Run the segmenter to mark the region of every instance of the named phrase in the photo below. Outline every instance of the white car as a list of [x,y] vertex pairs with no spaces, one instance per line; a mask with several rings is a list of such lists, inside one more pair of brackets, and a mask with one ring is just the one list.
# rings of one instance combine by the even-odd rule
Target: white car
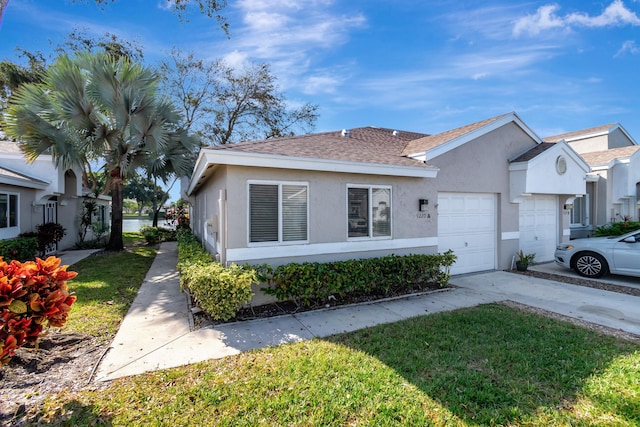
[[576,239],[558,246],[555,252],[555,262],[567,268],[572,268],[579,274],[586,277],[595,278],[600,277],[608,273],[640,277],[640,229],[621,236]]

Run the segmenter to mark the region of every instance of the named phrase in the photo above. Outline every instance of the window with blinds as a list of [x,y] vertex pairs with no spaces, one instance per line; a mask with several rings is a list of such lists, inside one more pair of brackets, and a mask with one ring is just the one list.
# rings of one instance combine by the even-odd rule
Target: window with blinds
[[274,242],[285,242],[306,241],[308,232],[308,188],[306,184],[295,184],[279,183],[275,184],[249,183],[249,241],[253,243]]

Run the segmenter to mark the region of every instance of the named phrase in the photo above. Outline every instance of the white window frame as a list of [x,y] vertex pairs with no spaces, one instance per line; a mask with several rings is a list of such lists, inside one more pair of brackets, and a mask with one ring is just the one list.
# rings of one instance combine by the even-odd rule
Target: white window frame
[[[589,216],[590,208],[590,194],[588,193],[581,197],[576,197],[574,200],[574,206],[571,210],[570,215],[570,227],[576,228],[590,225],[590,214]],[[581,206],[583,210],[582,215],[579,222],[574,222],[574,211],[576,202],[580,200],[582,204]]]
[[[306,244],[309,243],[309,226],[310,222],[309,201],[309,183],[300,181],[284,181],[262,180],[247,180],[247,221],[246,225],[247,235],[247,246],[250,247],[292,245]],[[272,185],[278,187],[278,240],[266,242],[251,242],[251,195],[250,191],[251,185]],[[306,234],[307,240],[283,241],[283,222],[282,187],[287,185],[296,186],[306,186],[307,225]]]
[[[17,237],[20,233],[20,218],[20,193],[14,192],[4,191],[0,191],[0,194],[6,195],[7,197],[8,208],[6,214],[7,223],[7,227],[0,228],[0,239],[7,239]],[[16,225],[11,227],[10,223],[10,196],[16,196]]]
[[[391,185],[374,185],[352,184],[347,184],[345,193],[346,199],[346,218],[345,218],[347,241],[378,240],[388,240],[393,238],[393,193]],[[351,188],[368,189],[368,236],[356,237],[349,237],[349,189]],[[373,189],[380,189],[389,190],[389,200],[390,204],[389,208],[390,218],[389,222],[390,232],[389,236],[373,236]]]

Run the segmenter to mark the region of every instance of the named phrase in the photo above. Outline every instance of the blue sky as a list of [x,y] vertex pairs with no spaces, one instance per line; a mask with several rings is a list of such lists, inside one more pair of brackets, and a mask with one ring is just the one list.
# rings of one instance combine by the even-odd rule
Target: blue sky
[[228,39],[214,21],[194,13],[188,16],[189,22],[181,22],[161,0],[118,0],[101,9],[91,1],[10,0],[0,28],[0,59],[17,60],[15,47],[47,53],[75,27],[100,37],[107,31],[127,40],[136,40],[144,49],[146,63],[153,65],[175,45],[209,59],[226,58],[231,64],[249,60],[270,63],[282,89],[292,104],[310,102],[320,106],[317,132],[370,125],[429,133],[437,133],[514,110],[541,137],[619,121],[640,142],[640,86],[638,76],[640,61],[640,0],[564,1],[515,2],[507,0],[462,1],[416,0],[231,0],[224,12],[231,26]]

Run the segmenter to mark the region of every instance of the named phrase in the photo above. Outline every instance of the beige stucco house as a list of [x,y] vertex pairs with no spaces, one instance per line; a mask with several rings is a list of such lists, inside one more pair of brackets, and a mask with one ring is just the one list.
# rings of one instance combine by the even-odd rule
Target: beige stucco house
[[572,238],[589,237],[595,227],[628,219],[636,221],[640,220],[640,146],[618,122],[601,126],[544,138],[548,142],[556,142],[563,141],[569,145],[589,164],[591,171],[587,176],[587,180],[585,194],[575,199],[570,210],[571,234]]
[[[17,237],[21,233],[35,231],[38,225],[49,222],[58,222],[68,231],[63,239],[53,251],[71,248],[77,241],[83,200],[88,196],[88,191],[82,187],[81,171],[73,168],[65,170],[57,168],[50,155],[41,155],[31,163],[27,162],[17,143],[9,141],[0,141],[0,240]],[[110,212],[110,198],[105,196],[97,197],[98,211],[94,221],[108,224]]]
[[208,250],[225,263],[280,264],[291,262],[324,261],[378,256],[388,254],[431,253],[452,249],[458,257],[452,274],[510,268],[516,251],[535,252],[539,261],[551,261],[556,244],[569,239],[570,219],[568,208],[576,195],[585,194],[585,178],[590,168],[566,142],[544,143],[514,112],[434,135],[370,127],[206,148],[201,151],[191,179],[184,189],[184,195],[192,204],[192,228]]

